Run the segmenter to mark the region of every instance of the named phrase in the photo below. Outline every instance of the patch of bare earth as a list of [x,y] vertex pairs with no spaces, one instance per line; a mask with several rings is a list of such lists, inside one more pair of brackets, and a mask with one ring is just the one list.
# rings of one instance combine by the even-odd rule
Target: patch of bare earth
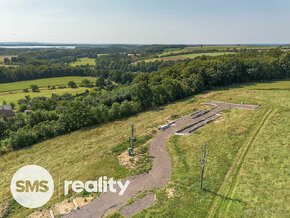
[[136,168],[136,164],[138,161],[140,157],[140,155],[138,151],[140,150],[136,149],[133,151],[135,152],[135,156],[134,157],[129,155],[128,152],[129,151],[125,151],[118,156],[118,158],[120,165],[121,165],[129,169],[133,169]]
[[221,123],[225,122],[225,119],[224,118],[220,118],[216,120],[215,123]]
[[[54,215],[62,215],[67,214],[71,211],[76,209],[72,199],[67,199],[51,207],[51,211],[52,210]],[[43,210],[37,211],[29,215],[28,218],[51,218],[51,216],[48,208]],[[74,199],[76,202],[79,208],[80,208],[90,203],[93,199],[93,197],[79,197]]]
[[9,211],[8,210],[9,204],[7,201],[2,207],[0,204],[0,217],[6,217],[8,215]]
[[[55,215],[59,215],[58,214],[62,215],[66,214],[75,209],[75,205],[73,204],[73,200],[71,199],[66,199],[68,200],[64,200],[64,201],[57,204],[52,207],[52,210]],[[84,206],[92,201],[93,197],[79,197],[74,199],[79,207],[80,208]]]
[[222,93],[216,92],[212,92],[208,93],[204,95],[200,95],[199,98],[207,98],[214,97],[221,94]]
[[168,188],[166,189],[167,197],[170,198],[174,198],[175,196],[175,189],[173,188]]
[[44,209],[44,210],[37,211],[29,215],[28,218],[51,218],[51,217],[50,213],[48,209]]
[[179,116],[177,115],[173,114],[169,116],[164,119],[164,121],[170,122],[176,120],[176,118]]

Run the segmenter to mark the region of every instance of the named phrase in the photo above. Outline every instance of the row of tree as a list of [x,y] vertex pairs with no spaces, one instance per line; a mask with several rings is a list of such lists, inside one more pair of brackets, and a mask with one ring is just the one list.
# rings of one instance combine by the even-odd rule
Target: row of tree
[[[254,53],[244,53],[233,56],[224,56],[209,58],[204,57],[196,60],[179,63],[171,67],[150,73],[142,73],[135,77],[131,84],[117,86],[113,91],[88,91],[82,94],[74,96],[69,94],[60,96],[54,95],[50,98],[43,98],[25,99],[20,102],[24,105],[31,106],[33,113],[42,113],[38,110],[44,110],[56,114],[50,118],[42,118],[50,116],[30,115],[24,119],[33,119],[34,121],[27,121],[23,122],[21,118],[7,118],[12,123],[7,124],[7,120],[1,124],[4,129],[0,132],[7,137],[2,143],[2,148],[9,149],[29,146],[45,138],[52,137],[70,132],[86,126],[94,125],[126,117],[152,107],[157,107],[161,105],[191,96],[204,90],[219,86],[251,81],[263,81],[267,80],[289,78],[290,68],[290,52],[284,53],[278,50],[274,50],[264,54]],[[16,125],[17,127],[9,128]]]

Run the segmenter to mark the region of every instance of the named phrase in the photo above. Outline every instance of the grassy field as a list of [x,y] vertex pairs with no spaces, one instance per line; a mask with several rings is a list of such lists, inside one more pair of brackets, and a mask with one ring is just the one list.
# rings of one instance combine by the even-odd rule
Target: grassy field
[[12,103],[12,101],[15,105],[17,103],[19,99],[25,99],[25,96],[30,95],[31,98],[38,97],[51,97],[52,93],[53,94],[61,95],[65,93],[75,94],[85,92],[86,89],[90,90],[91,88],[84,87],[80,87],[75,89],[71,88],[58,89],[58,88],[51,90],[50,90],[47,88],[39,88],[40,92],[35,92],[23,93],[25,92],[18,90],[20,91],[1,92],[0,93],[0,103],[1,105],[3,101],[6,101],[8,103]]
[[93,58],[89,58],[85,57],[87,58],[80,58],[75,62],[70,63],[70,65],[75,67],[76,66],[86,65],[95,66],[95,59]]
[[84,79],[88,79],[94,82],[96,78],[92,77],[87,77],[73,76],[71,77],[59,77],[42,79],[34,80],[24,81],[9,83],[0,83],[0,92],[5,92],[18,90],[22,90],[27,88],[30,89],[30,85],[37,85],[39,88],[44,87],[48,87],[48,85],[53,86],[68,85],[66,84],[70,81],[73,81],[77,83],[81,83]]
[[210,53],[195,53],[183,55],[170,56],[166,57],[162,57],[156,58],[145,60],[145,62],[163,61],[170,61],[170,60],[174,61],[179,60],[183,60],[188,58],[192,59],[202,55],[209,56],[215,56],[227,54],[235,54],[231,52],[212,52]]
[[[73,81],[77,83],[81,83],[84,79],[88,79],[93,82],[95,81],[95,77],[57,77],[55,78],[51,78],[34,80],[17,82],[0,84],[0,105],[4,100],[8,103],[12,103],[12,102],[16,104],[19,99],[24,99],[29,94],[31,98],[36,97],[51,97],[52,93],[60,95],[66,93],[76,94],[77,93],[81,93],[90,88],[82,87],[75,89],[70,88],[58,89],[58,88],[50,90],[47,86],[57,86],[55,87],[66,85],[69,81]],[[31,92],[30,85],[38,85],[40,92]],[[24,93],[22,90],[28,88],[30,93]]]
[[[212,99],[231,102],[242,102],[262,105],[257,111],[249,111],[234,109],[223,112],[223,117],[193,134],[186,136],[174,136],[169,139],[168,147],[173,163],[173,173],[168,187],[157,192],[157,203],[152,207],[134,216],[134,217],[153,216],[162,217],[166,216],[177,217],[289,217],[290,213],[289,198],[289,158],[288,154],[290,138],[289,134],[290,126],[289,116],[290,112],[289,91],[290,81],[254,84],[239,88],[229,87],[228,90],[220,89],[207,95],[197,97],[193,101],[207,100]],[[200,172],[201,168],[200,161],[201,152],[200,148],[204,141],[208,143],[209,154],[207,158],[205,177],[204,190],[200,190]],[[174,191],[175,197],[168,198],[168,190]]]
[[[137,137],[147,134],[165,122],[166,118],[174,114],[182,116],[200,108],[208,108],[201,103],[211,100],[217,100],[238,103],[258,104],[262,106],[256,111],[234,109],[223,111],[223,117],[187,136],[172,136],[167,145],[172,161],[172,177],[167,187],[156,191],[156,204],[142,212],[138,213],[135,217],[204,217],[208,216],[231,217],[264,217],[268,216],[281,217],[289,217],[289,202],[286,198],[289,194],[289,160],[288,153],[290,140],[289,135],[290,95],[289,91],[290,81],[282,81],[256,84],[252,83],[235,86],[225,87],[165,106],[157,110],[148,111],[133,117],[95,127],[85,129],[39,143],[31,147],[13,152],[0,156],[0,191],[1,201],[12,198],[9,188],[11,178],[18,168],[28,164],[37,164],[47,169],[55,180],[55,192],[47,207],[63,200],[63,180],[93,180],[105,175],[109,177],[120,178],[126,177],[131,174],[129,170],[119,165],[117,157],[108,153],[109,149],[126,140],[130,133],[130,124],[135,123]],[[207,157],[205,176],[205,190],[200,190],[200,167],[201,145],[207,141],[210,153]],[[14,217],[22,217],[34,211],[19,207]],[[169,195],[168,190],[173,194]]]
[[239,46],[227,45],[212,45],[214,46],[209,45],[205,45],[203,46],[198,46],[186,47],[183,49],[174,48],[172,49],[165,49],[165,50],[159,57],[165,56],[169,54],[178,54],[184,52],[190,52],[196,50],[204,49],[205,50],[210,49],[223,50],[227,49],[231,50],[235,48],[238,49],[244,48],[249,49],[268,49],[275,48],[275,46],[255,46],[243,45]]

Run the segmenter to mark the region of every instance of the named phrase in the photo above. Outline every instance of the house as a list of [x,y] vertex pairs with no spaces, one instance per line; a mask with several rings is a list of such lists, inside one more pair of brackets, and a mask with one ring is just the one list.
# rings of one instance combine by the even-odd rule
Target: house
[[7,117],[11,117],[15,116],[15,114],[12,109],[11,105],[7,104],[9,105],[1,105],[0,108],[0,118],[3,114],[4,115]]
[[128,54],[128,57],[139,57],[141,55],[139,54]]

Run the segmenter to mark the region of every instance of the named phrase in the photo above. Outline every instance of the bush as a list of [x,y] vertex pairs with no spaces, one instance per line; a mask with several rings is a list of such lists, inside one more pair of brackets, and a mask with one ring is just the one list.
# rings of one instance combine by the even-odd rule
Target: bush
[[13,110],[15,108],[15,104],[12,102],[11,101],[10,105]]
[[25,88],[27,89],[23,89],[24,94],[25,93],[29,93],[29,89]]
[[77,84],[73,81],[69,81],[68,83],[68,87],[71,88],[78,88]]
[[21,104],[23,105],[20,105],[18,110],[19,112],[23,112],[27,109],[27,105],[25,104]]
[[38,137],[32,129],[28,126],[23,128],[22,128],[13,134],[11,134],[9,139],[9,143],[13,149],[17,149],[30,146],[38,141]]
[[39,92],[38,86],[36,85],[31,85],[32,92]]

